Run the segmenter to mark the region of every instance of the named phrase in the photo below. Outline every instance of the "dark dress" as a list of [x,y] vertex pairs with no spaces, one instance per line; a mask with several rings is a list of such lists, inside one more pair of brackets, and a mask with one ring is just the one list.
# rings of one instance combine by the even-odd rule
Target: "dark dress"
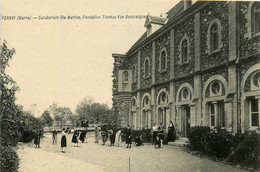
[[85,140],[86,134],[87,132],[86,131],[82,131],[80,135],[79,140],[83,143]]
[[176,133],[174,132],[176,132],[173,124],[169,124],[168,129],[168,141],[170,142],[171,141],[175,141],[176,137]]
[[67,143],[65,133],[63,130],[64,134],[62,134],[61,141],[61,147],[67,147]]
[[40,141],[40,134],[36,134],[35,136],[34,143],[35,145],[39,145]]
[[112,131],[112,133],[110,137],[111,145],[114,145],[115,141],[115,135],[116,133]]
[[132,144],[132,140],[131,129],[129,129],[131,128],[127,129],[126,134],[126,144]]
[[143,145],[142,141],[140,137],[136,137],[135,140],[135,144],[136,146],[140,146]]
[[78,135],[79,135],[77,131],[75,132],[74,133],[72,139],[72,143],[78,143]]

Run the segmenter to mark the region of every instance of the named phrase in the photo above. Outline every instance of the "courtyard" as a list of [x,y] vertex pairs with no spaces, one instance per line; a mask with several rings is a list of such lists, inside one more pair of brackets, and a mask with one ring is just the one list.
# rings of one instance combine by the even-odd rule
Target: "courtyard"
[[244,171],[244,170],[221,163],[213,161],[207,158],[203,158],[192,155],[183,147],[178,147],[165,145],[160,149],[154,149],[153,145],[147,144],[143,146],[139,147],[132,146],[131,150],[125,148],[125,143],[122,143],[122,147],[113,146],[111,147],[101,145],[101,140],[99,144],[94,144],[94,136],[92,133],[88,133],[87,138],[87,143],[79,143],[79,147],[75,147],[71,142],[72,135],[67,135],[67,144],[66,153],[61,153],[60,140],[60,135],[58,135],[58,144],[53,146],[52,141],[51,134],[45,133],[44,137],[41,141],[41,149],[35,148],[33,144],[23,144],[19,146],[18,152],[20,160],[20,165],[19,172],[38,172],[53,171],[57,172],[62,171],[79,171],[77,172],[86,171],[125,172],[129,171],[129,158],[130,160],[130,171],[136,172],[137,171],[154,171],[158,172],[165,171],[200,171],[198,172],[207,171]]

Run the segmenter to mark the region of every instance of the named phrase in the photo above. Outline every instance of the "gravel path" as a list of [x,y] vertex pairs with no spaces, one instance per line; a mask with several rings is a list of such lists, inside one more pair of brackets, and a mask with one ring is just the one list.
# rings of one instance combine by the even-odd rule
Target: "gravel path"
[[[61,172],[71,171],[75,172],[78,171],[91,172],[95,171],[118,172],[129,172],[129,157],[130,159],[130,168],[131,172],[143,171],[152,172],[180,171],[186,172],[193,171],[200,172],[209,171],[213,172],[234,171],[245,171],[240,169],[217,162],[204,158],[194,156],[186,152],[183,148],[171,146],[164,146],[160,149],[154,149],[152,145],[147,145],[139,147],[133,147],[130,149],[126,149],[124,144],[120,147],[109,147],[94,143],[94,137],[88,136],[87,143],[80,143],[78,148],[71,143],[71,136],[67,136],[68,146],[65,153],[61,153],[60,142],[56,145],[52,145],[51,134],[45,134],[45,138],[41,142],[41,148],[39,149],[35,148],[31,145],[22,146],[18,151],[19,157],[21,158],[19,172],[40,172],[51,171],[56,172],[63,171]],[[58,141],[60,141],[60,136],[58,136]]]

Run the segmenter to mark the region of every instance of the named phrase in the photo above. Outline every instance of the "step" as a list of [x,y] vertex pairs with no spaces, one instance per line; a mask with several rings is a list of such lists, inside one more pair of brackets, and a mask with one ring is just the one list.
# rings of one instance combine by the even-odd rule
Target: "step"
[[181,147],[185,147],[189,144],[185,142],[174,141],[176,142],[168,142],[168,145]]
[[180,137],[177,141],[184,142],[188,143],[189,142],[188,138],[184,137]]

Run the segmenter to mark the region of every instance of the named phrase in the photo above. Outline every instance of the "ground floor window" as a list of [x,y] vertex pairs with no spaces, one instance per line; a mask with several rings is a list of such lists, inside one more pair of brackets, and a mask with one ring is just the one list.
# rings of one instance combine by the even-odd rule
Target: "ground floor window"
[[166,127],[166,109],[164,108],[160,108],[158,114],[158,125],[162,123],[164,128]]
[[209,108],[210,124],[211,126],[220,127],[225,127],[226,125],[225,113],[224,106],[224,102],[222,101],[218,102],[211,102],[208,104]]
[[257,99],[251,99],[250,104],[250,108],[251,120],[251,124],[252,128],[254,126],[259,126],[259,104]]

